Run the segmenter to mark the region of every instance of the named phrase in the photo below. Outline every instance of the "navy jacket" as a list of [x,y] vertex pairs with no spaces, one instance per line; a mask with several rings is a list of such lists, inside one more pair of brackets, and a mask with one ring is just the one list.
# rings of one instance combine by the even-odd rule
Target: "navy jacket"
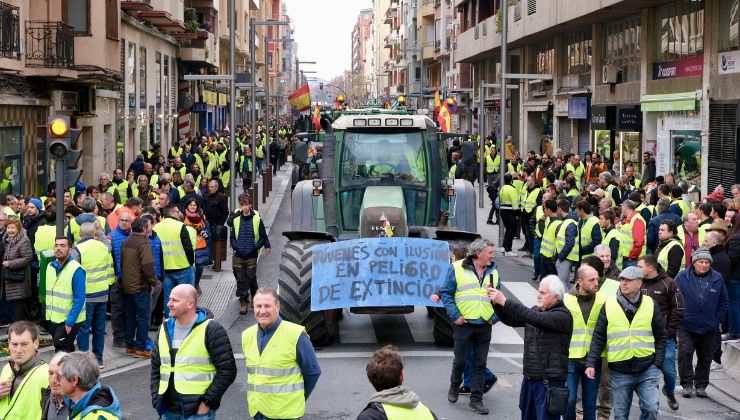
[[647,247],[651,252],[655,252],[660,242],[658,236],[658,232],[660,224],[667,220],[673,222],[675,226],[679,226],[682,222],[681,217],[670,211],[666,211],[650,219],[647,225]]
[[[446,310],[449,319],[453,321],[457,320],[461,315],[455,303],[454,296],[456,292],[457,286],[453,265],[450,265],[446,276],[446,279],[439,293],[440,298]],[[487,281],[487,277],[491,274],[496,267],[495,261],[490,264],[486,269],[484,273],[483,279],[478,278],[480,282]],[[462,264],[465,269],[475,271],[471,257],[466,257]],[[481,319],[475,320],[465,320],[471,324],[485,324],[486,322]],[[495,312],[492,321],[495,323],[498,319]],[[500,276],[497,288],[500,289],[501,281]]]
[[718,331],[720,321],[726,314],[728,306],[728,293],[722,275],[712,269],[703,276],[697,275],[693,267],[681,271],[676,277],[675,281],[683,297],[684,307],[683,317],[680,326],[685,331],[702,334]]

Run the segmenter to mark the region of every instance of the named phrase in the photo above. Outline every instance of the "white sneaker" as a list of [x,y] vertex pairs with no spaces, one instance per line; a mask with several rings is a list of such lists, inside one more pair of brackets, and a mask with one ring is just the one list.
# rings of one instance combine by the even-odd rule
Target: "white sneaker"
[[517,257],[520,255],[516,252],[514,251],[510,251],[508,252],[504,252],[504,256],[509,257]]

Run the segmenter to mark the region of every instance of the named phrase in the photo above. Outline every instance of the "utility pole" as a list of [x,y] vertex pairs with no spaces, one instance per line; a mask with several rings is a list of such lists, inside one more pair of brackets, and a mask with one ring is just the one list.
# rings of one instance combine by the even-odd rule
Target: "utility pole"
[[229,53],[229,73],[232,79],[229,81],[230,109],[229,141],[230,171],[230,179],[229,183],[230,191],[230,210],[233,211],[236,207],[236,202],[235,161],[236,157],[235,130],[236,105],[235,54],[235,17],[236,13],[235,0],[229,0],[228,6],[229,14],[229,28],[230,32]]
[[[508,53],[508,1],[502,2],[501,13],[502,26],[501,37],[501,59],[500,102],[500,109],[501,115],[500,119],[501,129],[500,149],[499,149],[501,165],[499,177],[499,197],[504,184],[503,182],[505,171],[505,157],[504,148],[506,132],[506,118],[507,96],[507,80],[506,75],[507,71]],[[499,223],[499,246],[503,245],[504,231],[502,228],[503,223]]]

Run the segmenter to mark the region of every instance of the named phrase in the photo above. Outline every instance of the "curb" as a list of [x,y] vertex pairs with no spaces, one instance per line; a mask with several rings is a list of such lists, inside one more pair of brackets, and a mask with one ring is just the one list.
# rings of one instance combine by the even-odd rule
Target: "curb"
[[723,357],[722,370],[711,372],[709,388],[714,391],[709,397],[719,404],[729,409],[740,412],[740,342],[722,342]]

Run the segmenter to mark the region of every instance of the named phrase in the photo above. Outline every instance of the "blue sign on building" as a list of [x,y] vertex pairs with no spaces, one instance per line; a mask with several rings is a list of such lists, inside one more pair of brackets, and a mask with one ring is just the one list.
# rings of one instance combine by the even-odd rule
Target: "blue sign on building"
[[588,115],[589,105],[587,96],[575,96],[569,98],[568,103],[568,119],[588,119]]

